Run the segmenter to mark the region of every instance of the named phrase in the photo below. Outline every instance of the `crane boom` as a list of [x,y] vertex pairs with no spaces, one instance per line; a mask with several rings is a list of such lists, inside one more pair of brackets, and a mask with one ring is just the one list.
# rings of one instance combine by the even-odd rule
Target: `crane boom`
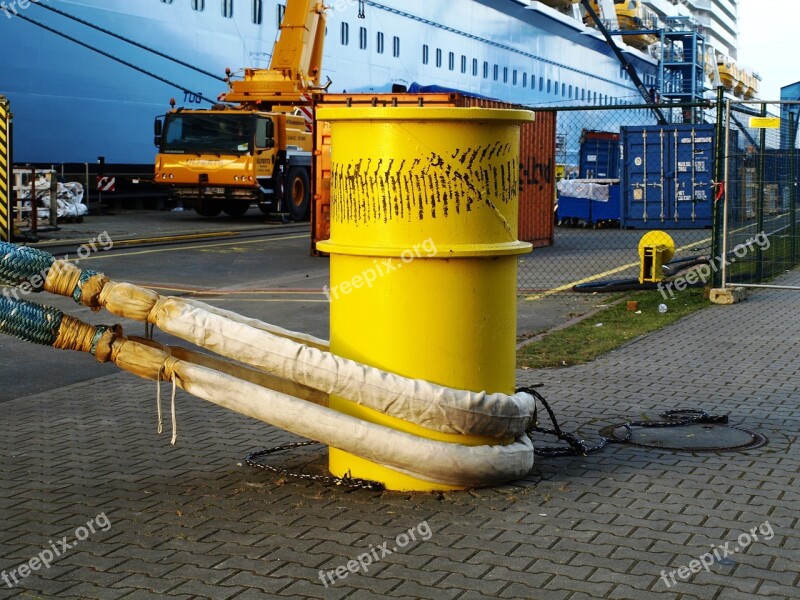
[[226,102],[247,104],[252,103],[269,106],[276,104],[299,104],[308,103],[307,95],[319,89],[321,73],[326,19],[326,6],[317,0],[288,0],[269,69],[245,69],[244,79],[229,82],[230,89],[219,98]]
[[647,89],[632,64],[626,58],[613,39],[613,38],[591,5],[590,0],[581,0],[582,5],[590,16],[594,21],[598,29],[604,36],[623,68],[627,73],[647,104],[649,104],[659,124],[663,125],[667,124],[667,120],[659,107],[653,101]]

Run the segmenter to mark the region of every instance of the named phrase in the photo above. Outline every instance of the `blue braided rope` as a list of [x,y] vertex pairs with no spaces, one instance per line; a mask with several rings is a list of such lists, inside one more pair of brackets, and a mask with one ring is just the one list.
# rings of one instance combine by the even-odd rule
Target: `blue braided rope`
[[90,270],[82,270],[80,278],[78,283],[73,291],[72,298],[76,303],[80,304],[82,299],[83,287],[89,279],[99,274],[98,272]]
[[94,357],[96,355],[97,347],[101,338],[105,333],[114,328],[110,326],[101,325],[97,326],[97,330],[92,340],[90,352]]
[[53,346],[58,336],[64,313],[57,309],[21,300],[0,296],[0,332],[30,342],[47,346]]
[[48,271],[55,259],[51,254],[32,248],[20,246],[5,242],[0,242],[0,284],[16,287],[26,282],[31,282],[38,278],[43,281]]

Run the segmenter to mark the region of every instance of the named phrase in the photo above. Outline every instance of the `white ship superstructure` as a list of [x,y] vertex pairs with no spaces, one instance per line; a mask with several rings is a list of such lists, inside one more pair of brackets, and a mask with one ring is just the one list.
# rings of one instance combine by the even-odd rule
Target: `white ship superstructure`
[[[268,66],[284,4],[274,0],[51,0],[15,7],[16,12],[0,13],[0,92],[11,100],[15,117],[15,160],[21,162],[62,164],[96,161],[101,154],[109,164],[150,165],[153,156],[152,119],[166,110],[171,96],[185,106],[204,106],[226,88],[223,82],[158,56],[69,18],[73,16],[221,77],[227,69]],[[604,105],[642,102],[642,98],[599,31],[586,25],[576,0],[360,0],[331,1],[326,40],[323,78],[331,77],[331,92],[388,92],[396,85],[437,85],[531,106]],[[744,93],[756,81],[735,65],[738,0],[643,0],[640,4],[663,20],[668,16],[690,16],[700,26],[708,47],[714,48],[708,75],[722,76],[733,91]],[[631,42],[631,36],[617,36],[618,43],[648,89],[659,86],[658,54]],[[627,0],[602,0],[601,5],[629,9],[638,2]]]
[[[222,77],[226,68],[267,67],[284,5],[274,0],[53,0],[32,4],[9,18],[0,15],[0,93],[10,97],[15,115],[16,162],[57,163],[94,162],[102,154],[108,163],[150,164],[153,156],[152,119],[166,110],[170,97],[187,106],[206,105],[201,98],[215,99],[226,87],[222,82],[152,54],[51,11],[50,6]],[[537,1],[505,0],[363,0],[338,0],[330,3],[323,77],[331,77],[333,92],[390,91],[395,84],[439,85],[525,105],[618,104],[642,100],[601,35],[572,16]],[[648,86],[655,84],[657,61],[637,49],[622,47]]]

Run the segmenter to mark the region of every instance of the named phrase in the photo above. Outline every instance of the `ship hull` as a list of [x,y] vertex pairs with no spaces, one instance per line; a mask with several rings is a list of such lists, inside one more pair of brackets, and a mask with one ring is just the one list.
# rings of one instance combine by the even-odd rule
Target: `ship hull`
[[[393,85],[436,84],[524,105],[541,106],[639,101],[634,87],[624,75],[610,49],[596,32],[544,5],[531,9],[513,0],[458,0],[446,4],[421,1],[367,2],[364,20],[358,18],[357,2],[342,0],[331,4],[322,77],[331,77],[333,92],[388,92]],[[15,126],[14,152],[17,163],[93,163],[102,155],[107,164],[151,165],[154,155],[152,127],[153,118],[167,111],[171,97],[181,106],[205,107],[225,89],[225,84],[46,10],[44,6],[32,4],[18,16],[0,17],[0,55],[6,58],[0,73],[0,92],[11,100]],[[267,67],[277,30],[277,2],[263,1],[263,23],[253,23],[250,1],[236,0],[233,18],[226,18],[208,1],[203,12],[192,9],[190,0],[127,2],[119,0],[52,0],[47,4],[222,77],[226,68]],[[169,82],[162,81],[26,21],[22,17],[37,21]],[[632,62],[645,77],[652,77],[656,69],[653,61],[637,51],[629,51]],[[378,51],[378,34],[383,35],[383,52]]]

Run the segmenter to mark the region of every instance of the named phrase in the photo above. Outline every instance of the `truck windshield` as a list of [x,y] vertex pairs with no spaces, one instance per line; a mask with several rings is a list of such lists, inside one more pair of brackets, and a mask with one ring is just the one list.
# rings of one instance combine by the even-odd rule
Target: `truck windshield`
[[166,119],[161,151],[165,153],[200,153],[209,151],[228,154],[241,154],[250,152],[253,135],[253,120],[251,115],[208,113],[187,113],[169,114]]

